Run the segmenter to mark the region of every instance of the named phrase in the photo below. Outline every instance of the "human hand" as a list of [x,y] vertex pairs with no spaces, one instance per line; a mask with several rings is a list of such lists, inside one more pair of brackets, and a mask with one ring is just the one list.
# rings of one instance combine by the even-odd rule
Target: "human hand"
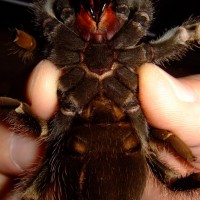
[[[21,136],[9,131],[4,127],[0,125],[0,199],[10,199],[10,197],[13,184],[12,180],[21,173],[25,170],[27,170],[31,167],[33,163],[37,163],[42,156],[42,148],[37,142],[37,138]],[[56,82],[59,76],[59,73],[56,69],[50,62],[46,61],[42,61],[33,71],[28,82],[27,87],[27,96],[29,101],[31,105],[32,111],[39,117],[43,119],[48,119],[56,109],[57,100],[56,93],[57,86]],[[48,100],[51,99],[51,101]]]
[[139,95],[140,101],[147,120],[153,127],[170,131],[175,134],[186,143],[191,150],[196,159],[192,164],[200,170],[200,75],[195,75],[176,79],[171,76],[156,66],[152,64],[144,64],[139,70],[139,86],[140,90]]
[[[153,126],[157,128],[169,130],[176,134],[179,137],[189,146],[193,153],[197,158],[193,165],[200,168],[200,136],[199,131],[200,125],[199,121],[200,111],[199,105],[200,97],[199,91],[200,85],[200,75],[191,76],[179,79],[175,79],[159,68],[151,64],[144,64],[139,71],[139,87],[140,89],[139,96],[142,108],[149,123]],[[53,114],[57,107],[57,98],[56,93],[57,83],[60,73],[53,64],[48,61],[42,61],[34,70],[27,85],[27,96],[32,108],[33,112],[40,117],[44,119],[48,119]],[[22,160],[17,160],[18,164],[21,168],[20,170],[15,166],[10,158],[10,146],[9,139],[11,133],[2,133],[0,135],[0,143],[2,140],[2,145],[0,144],[0,152],[3,152],[0,158],[0,173],[8,176],[17,175],[22,171],[19,171],[31,166],[40,153],[40,148],[34,140],[30,140],[18,148],[19,154],[16,155],[16,159],[22,158]],[[25,145],[27,157],[21,157],[19,153],[23,153],[22,146]],[[30,149],[30,156],[27,150]],[[5,186],[5,180],[3,185],[1,186]]]
[[[139,97],[143,111],[149,124],[154,127],[160,129],[168,130],[173,133],[181,139],[189,147],[196,159],[195,161],[191,163],[194,167],[193,170],[198,172],[200,169],[200,75],[190,76],[176,79],[171,76],[158,67],[152,64],[145,64],[138,70],[139,76]],[[158,184],[155,188],[154,180],[153,183],[148,184],[147,189],[144,194],[143,199],[144,200],[150,199],[155,200],[161,199],[164,200],[172,199],[176,200],[180,199],[186,199],[190,198],[182,193],[169,193],[166,189],[162,189],[162,183],[158,188]],[[181,170],[180,166],[177,165],[178,169]],[[175,168],[176,164],[172,162]],[[168,162],[171,162],[169,158]]]

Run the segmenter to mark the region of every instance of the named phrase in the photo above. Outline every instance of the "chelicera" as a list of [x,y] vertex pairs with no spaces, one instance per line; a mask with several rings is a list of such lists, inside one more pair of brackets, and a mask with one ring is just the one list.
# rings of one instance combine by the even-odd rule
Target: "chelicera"
[[[141,199],[146,185],[149,170],[165,185],[172,190],[192,190],[199,187],[198,174],[193,173],[183,176],[158,159],[161,143],[167,149],[176,153],[185,162],[190,161],[194,158],[188,147],[172,133],[164,130],[157,130],[150,132],[138,100],[138,83],[137,70],[144,62],[152,62],[157,63],[176,58],[180,56],[196,42],[200,41],[200,22],[186,23],[182,26],[171,29],[159,39],[148,43],[143,43],[142,40],[146,35],[153,16],[153,8],[150,0],[35,0],[34,8],[37,24],[43,33],[44,49],[44,58],[51,60],[62,72],[58,85],[58,95],[59,107],[56,114],[45,124],[31,114],[27,105],[9,98],[1,98],[1,118],[3,123],[13,128],[18,127],[12,121],[16,121],[21,125],[29,127],[33,133],[39,135],[39,140],[45,144],[46,150],[43,162],[33,170],[32,176],[24,176],[18,186],[19,199],[44,199],[95,200],[137,200]],[[34,50],[25,48],[28,52]],[[185,184],[192,180],[192,184]],[[15,43],[19,46],[19,40]]]

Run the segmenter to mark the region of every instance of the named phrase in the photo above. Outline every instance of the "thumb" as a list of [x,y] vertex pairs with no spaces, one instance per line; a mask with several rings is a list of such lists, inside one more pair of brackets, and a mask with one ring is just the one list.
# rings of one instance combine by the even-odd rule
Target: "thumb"
[[176,79],[171,76],[158,67],[152,64],[144,64],[139,70],[139,96],[142,108],[148,121],[153,127],[168,130],[172,132],[182,139],[191,149],[196,157],[200,157],[200,75],[191,76],[178,79]]
[[24,170],[29,168],[33,163],[36,163],[36,160],[40,158],[41,152],[40,154],[41,149],[40,146],[34,138],[25,137],[17,135],[14,133],[8,131],[8,130],[1,126],[0,129],[0,150],[1,154],[0,159],[0,174],[3,174],[8,176],[17,175],[18,175],[24,171]]

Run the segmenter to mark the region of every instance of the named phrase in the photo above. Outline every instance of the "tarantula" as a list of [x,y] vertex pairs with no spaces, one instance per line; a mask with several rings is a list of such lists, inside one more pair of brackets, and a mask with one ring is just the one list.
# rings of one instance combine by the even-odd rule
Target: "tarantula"
[[[160,39],[145,44],[142,40],[147,33],[153,16],[153,8],[150,0],[36,0],[33,8],[36,18],[36,24],[42,31],[42,36],[44,44],[43,57],[52,61],[62,72],[58,85],[57,93],[59,104],[59,108],[53,117],[47,122],[42,122],[30,112],[28,105],[17,100],[3,97],[1,98],[0,117],[2,124],[21,133],[25,129],[37,135],[39,139],[46,147],[43,162],[22,177],[18,184],[17,190],[20,199],[45,200],[53,199],[86,200],[141,200],[146,185],[148,173],[152,173],[164,185],[173,191],[192,190],[200,187],[199,174],[194,173],[184,176],[170,167],[170,164],[164,163],[158,159],[158,153],[163,150],[175,153],[177,157],[187,163],[194,158],[188,147],[174,134],[164,130],[150,130],[146,121],[138,100],[138,83],[137,70],[144,62],[153,62],[157,63],[180,57],[187,49],[200,40],[200,22],[187,23],[172,29],[163,35]],[[21,46],[18,39],[17,45],[28,51],[34,52],[38,49]],[[188,185],[187,181],[192,181]]]

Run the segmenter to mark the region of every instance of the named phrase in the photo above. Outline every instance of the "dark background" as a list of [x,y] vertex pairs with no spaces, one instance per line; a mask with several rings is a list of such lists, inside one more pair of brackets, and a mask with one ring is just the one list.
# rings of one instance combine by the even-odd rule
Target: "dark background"
[[[23,63],[16,55],[11,54],[10,50],[14,39],[15,28],[21,29],[26,31],[30,33],[35,29],[32,22],[34,18],[31,13],[30,9],[26,6],[9,3],[4,0],[0,0],[0,68],[0,96],[7,96],[16,97],[20,99],[23,99],[24,90],[26,81],[34,65],[32,64]],[[183,1],[184,0],[157,0],[153,1],[155,9],[154,18],[150,32],[155,34],[157,38],[162,35],[165,31],[178,25],[180,25],[185,21],[192,16],[194,18],[200,15],[200,9],[198,0]],[[164,69],[170,73],[177,77],[191,74],[195,74],[200,73],[200,49],[194,47],[194,50],[187,53],[181,61],[177,62],[178,61],[167,63],[165,64]],[[23,1],[21,0],[22,3],[31,3],[31,0]]]

